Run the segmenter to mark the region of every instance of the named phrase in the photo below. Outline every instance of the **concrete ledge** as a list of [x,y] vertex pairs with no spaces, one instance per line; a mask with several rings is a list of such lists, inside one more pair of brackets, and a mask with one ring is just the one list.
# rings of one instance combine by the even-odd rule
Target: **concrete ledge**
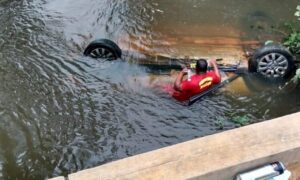
[[89,180],[104,179],[195,179],[212,180],[233,179],[238,172],[244,171],[263,164],[275,161],[283,161],[286,165],[295,164],[300,161],[300,113],[296,113],[291,115],[240,128],[209,136],[182,143],[147,153],[142,154],[117,161],[97,167],[85,170],[69,175],[69,180],[80,180],[85,179]]

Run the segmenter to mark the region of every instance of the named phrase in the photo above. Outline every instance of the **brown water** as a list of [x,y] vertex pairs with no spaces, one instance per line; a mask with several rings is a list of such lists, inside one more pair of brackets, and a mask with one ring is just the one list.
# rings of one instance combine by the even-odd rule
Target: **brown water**
[[[297,1],[269,0],[254,0],[250,1],[240,0],[160,0],[79,0],[75,1],[67,0],[38,1],[24,0],[20,1],[0,0],[0,79],[2,83],[0,90],[0,179],[41,179],[66,174],[151,150],[236,127],[232,119],[245,116],[254,119],[252,123],[300,111],[300,95],[297,91],[287,92],[283,91],[276,85],[263,86],[255,77],[246,77],[248,88],[238,81],[188,108],[180,105],[166,95],[149,88],[138,85],[145,82],[133,81],[143,76],[150,81],[152,77],[145,68],[125,61],[101,62],[82,56],[83,48],[93,39],[103,37],[115,40],[134,57],[133,62],[143,58],[145,53],[163,53],[176,56],[185,55],[199,55],[221,56],[226,55],[223,50],[219,52],[215,50],[226,45],[215,43],[207,46],[199,41],[223,38],[243,41],[256,40],[262,41],[267,39],[280,37],[280,33],[274,32],[273,28],[282,24],[285,20],[292,19]],[[242,49],[235,43],[227,46],[231,49]],[[255,81],[253,86],[249,81]]]

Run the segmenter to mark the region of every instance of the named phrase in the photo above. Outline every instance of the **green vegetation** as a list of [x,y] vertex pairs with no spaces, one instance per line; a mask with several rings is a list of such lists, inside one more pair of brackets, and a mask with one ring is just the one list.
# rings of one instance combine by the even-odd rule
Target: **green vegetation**
[[215,122],[215,126],[220,130],[222,130],[225,128],[225,124],[226,120],[228,122],[230,121],[234,123],[237,127],[241,126],[245,126],[246,125],[251,124],[251,120],[249,116],[247,115],[237,115],[237,113],[230,113],[228,114],[229,118],[227,119],[225,119],[222,117],[217,118]]
[[244,116],[235,116],[231,119],[232,121],[233,122],[238,125],[243,126],[250,124],[250,118],[246,115],[242,115]]
[[298,68],[296,72],[296,75],[292,78],[292,82],[296,84],[297,83],[299,83],[300,79],[300,68]]
[[299,55],[300,53],[300,32],[298,31],[297,30],[292,23],[286,23],[286,25],[290,30],[291,31],[285,39],[283,43],[283,45],[284,45],[289,49],[291,53],[295,55]]
[[300,6],[299,4],[296,8],[295,16],[299,18],[297,19],[300,20]]
[[244,113],[241,114],[243,115],[239,115],[239,113],[238,112],[235,112],[228,114],[230,118],[229,120],[235,124],[239,126],[243,126],[247,125],[251,123],[250,117],[248,115],[244,115]]
[[[283,45],[285,45],[290,51],[292,53],[297,56],[299,56],[300,54],[300,31],[299,26],[295,26],[294,24],[290,23],[286,23],[286,25],[289,29],[290,31],[286,38],[284,40]],[[292,78],[292,82],[298,85],[300,85],[300,66],[296,72],[296,75]],[[296,11],[294,15],[296,16],[298,21],[300,21],[300,6],[299,4],[296,8]],[[299,28],[296,28],[297,27]]]
[[[288,28],[289,29],[289,33],[285,39],[284,40],[283,44],[295,55],[299,55],[300,53],[300,32],[299,28],[295,28],[300,26],[297,26],[293,23],[291,22],[289,22],[285,24]],[[299,21],[300,19],[300,6],[299,4],[296,8],[295,16],[296,16]]]

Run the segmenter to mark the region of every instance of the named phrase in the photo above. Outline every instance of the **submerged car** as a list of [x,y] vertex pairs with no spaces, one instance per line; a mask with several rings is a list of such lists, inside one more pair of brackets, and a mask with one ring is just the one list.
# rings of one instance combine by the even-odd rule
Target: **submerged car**
[[[295,69],[295,58],[287,49],[280,45],[274,44],[267,44],[257,49],[252,53],[245,52],[246,59],[241,61],[237,64],[224,64],[220,58],[217,65],[222,72],[222,83],[217,85],[207,92],[195,96],[189,99],[188,104],[189,106],[211,92],[213,92],[222,87],[230,82],[232,87],[239,92],[245,94],[245,95],[254,91],[260,92],[268,88],[273,88],[273,85],[278,86],[278,82],[282,83],[291,76]],[[98,39],[93,41],[85,48],[84,55],[95,59],[113,61],[119,59],[125,60],[126,55],[124,56],[120,47],[113,41],[106,39]],[[153,63],[138,63],[141,65],[147,66],[151,73],[158,75],[158,79],[169,78],[172,76],[164,77],[161,75],[166,75],[165,70],[176,69],[178,70],[182,68],[182,64],[188,65],[192,65],[197,58],[192,59],[188,58],[175,58],[165,55],[155,56]],[[233,82],[241,74],[243,74],[242,81],[238,80]],[[148,55],[149,59],[148,61],[151,61],[151,56]],[[163,59],[160,61],[157,59]]]
[[[284,47],[280,45],[274,44],[269,44],[263,46],[259,48],[253,53],[248,54],[248,60],[242,68],[246,69],[246,71],[256,73],[265,78],[266,79],[283,79],[287,78],[291,75],[295,68],[295,59],[293,55]],[[110,40],[106,39],[98,39],[93,41],[85,48],[84,55],[89,56],[93,58],[105,59],[110,61],[118,59],[122,59],[122,51],[120,47],[114,42]],[[189,63],[195,59],[180,59],[164,57],[164,63],[160,63],[155,66],[174,68],[180,68],[180,63]],[[224,66],[220,65],[221,69],[227,72],[234,72],[239,68],[236,66]],[[152,63],[151,66],[155,65],[155,63]]]

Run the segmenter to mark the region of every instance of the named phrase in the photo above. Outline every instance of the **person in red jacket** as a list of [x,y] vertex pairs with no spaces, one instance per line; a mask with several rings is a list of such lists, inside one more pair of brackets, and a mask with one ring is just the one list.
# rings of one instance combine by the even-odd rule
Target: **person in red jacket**
[[214,85],[218,84],[221,82],[221,78],[218,67],[215,60],[210,61],[212,68],[213,66],[213,70],[208,70],[208,64],[206,60],[204,59],[198,59],[196,63],[196,74],[192,75],[189,79],[183,81],[183,77],[187,74],[188,69],[184,68],[178,75],[174,83],[173,87],[175,91],[173,91],[172,96],[179,101],[185,101],[189,99],[191,97],[198,94],[203,92],[209,89]]

